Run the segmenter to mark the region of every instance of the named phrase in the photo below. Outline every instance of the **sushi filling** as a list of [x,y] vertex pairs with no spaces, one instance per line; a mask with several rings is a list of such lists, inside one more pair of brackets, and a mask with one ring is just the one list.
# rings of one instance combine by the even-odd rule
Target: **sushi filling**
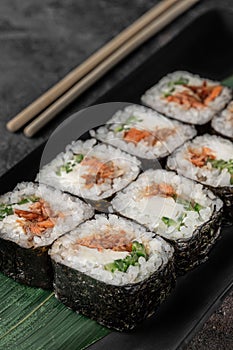
[[4,195],[0,199],[0,237],[14,242],[25,248],[37,247],[45,245],[50,245],[57,237],[74,228],[80,223],[92,216],[93,212],[92,208],[78,199],[43,185],[38,186],[37,184],[29,183],[22,183],[17,186],[15,190]]
[[51,229],[55,226],[56,220],[59,215],[54,213],[51,209],[48,203],[41,199],[40,199],[29,206],[28,210],[25,210],[14,208],[14,214],[21,218],[16,220],[24,230],[25,234],[41,236],[47,229]]
[[[133,219],[146,226],[161,236],[174,240],[178,239],[191,237],[196,228],[210,219],[216,205],[215,201],[211,200],[211,194],[203,190],[201,185],[195,184],[189,180],[176,176],[174,173],[161,170],[149,170],[143,174],[125,190],[118,194],[112,201],[113,208],[125,216]],[[123,208],[122,203],[127,203]]]
[[230,184],[233,185],[233,159],[226,161],[222,159],[216,159],[216,155],[213,150],[207,147],[201,147],[199,148],[189,148],[188,151],[190,156],[189,159],[192,164],[200,168],[205,167],[210,170],[213,169],[218,169],[220,172],[225,169],[229,172],[231,176],[230,179]]
[[168,102],[172,102],[181,105],[184,109],[195,108],[203,108],[220,95],[223,89],[222,85],[209,85],[205,79],[201,85],[190,85],[189,80],[190,79],[184,78],[181,76],[179,80],[171,81],[167,84],[167,89],[164,91],[163,96]]
[[176,169],[178,173],[194,179],[205,184],[215,187],[222,186],[229,186],[233,185],[233,144],[228,140],[215,136],[207,134],[196,138],[179,149],[168,159],[168,167],[171,169]]
[[[76,247],[79,251],[78,253],[87,253],[89,250],[90,256],[93,252],[97,256],[99,251],[100,253],[99,255],[103,257],[102,261],[104,261],[104,269],[111,272],[119,271],[126,272],[130,265],[134,266],[139,264],[139,257],[144,257],[147,261],[148,257],[144,244],[129,239],[125,231],[121,230],[114,234],[107,231],[104,235],[95,234],[81,239],[77,240]],[[106,260],[110,260],[110,262],[106,264]]]
[[230,99],[232,94],[230,89],[223,86],[218,82],[207,79],[203,79],[197,75],[191,74],[184,71],[176,71],[164,77],[155,85],[147,91],[145,93],[142,97],[142,101],[147,105],[170,117],[192,124],[204,124],[211,120],[215,114],[223,109]]
[[139,166],[140,162],[137,159],[126,154],[109,146],[103,145],[96,145],[94,148],[95,140],[89,140],[85,142],[79,141],[67,147],[67,151],[57,156],[53,161],[43,168],[38,176],[39,180],[44,183],[49,184],[60,189],[88,199],[96,200],[109,197],[118,189],[124,187],[136,177],[139,171]]
[[154,111],[141,106],[131,105],[122,110],[118,111],[107,123],[106,125],[96,130],[91,130],[90,132],[92,136],[102,141],[113,145],[120,148],[125,151],[145,159],[154,159],[156,157],[163,157],[169,154],[176,148],[187,140],[195,136],[196,132],[193,127],[174,121],[173,122]]
[[[79,164],[84,167],[87,167],[87,173],[80,176],[85,180],[85,185],[86,189],[93,187],[95,185],[100,185],[106,182],[113,182],[113,179],[120,177],[124,174],[124,170],[119,167],[115,165],[113,161],[102,162],[100,158],[94,157],[85,157],[85,159],[83,155],[75,155],[73,160],[59,167],[57,171],[57,175],[62,176],[62,172],[67,174],[73,171],[79,171],[77,164]],[[78,156],[79,161],[76,160]]]
[[125,131],[123,135],[123,139],[127,142],[132,142],[137,143],[143,140],[144,143],[149,146],[155,146],[158,142],[165,141],[168,137],[172,135],[176,132],[175,128],[171,129],[167,128],[161,128],[151,132],[146,130],[140,130],[136,128],[130,128],[129,130]]
[[146,231],[146,229],[128,220],[112,215],[108,218],[102,215],[96,215],[96,219],[80,225],[78,229],[64,236],[55,242],[50,252],[52,259],[56,261],[85,273],[93,277],[112,284],[116,284],[135,283],[150,275],[153,271],[157,270],[162,263],[167,261],[168,257],[172,255],[172,248],[160,238],[153,238],[154,234]]

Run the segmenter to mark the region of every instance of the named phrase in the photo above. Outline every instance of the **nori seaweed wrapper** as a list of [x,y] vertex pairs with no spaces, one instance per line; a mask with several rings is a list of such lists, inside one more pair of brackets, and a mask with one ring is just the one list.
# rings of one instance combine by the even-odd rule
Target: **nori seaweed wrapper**
[[0,271],[6,275],[21,283],[34,287],[39,287],[45,289],[52,289],[53,273],[52,267],[51,260],[48,254],[50,246],[44,246],[36,248],[24,248],[11,241],[0,238]]
[[127,331],[133,329],[141,322],[155,313],[158,307],[170,293],[175,285],[175,279],[173,259],[171,257],[167,264],[162,266],[156,271],[144,280],[133,284],[128,284],[121,286],[111,285],[91,277],[77,270],[56,262],[52,260],[54,271],[54,286],[56,297],[67,306],[80,313],[95,320],[106,327],[113,328],[119,331]]
[[209,189],[217,196],[223,200],[224,206],[223,211],[224,217],[228,219],[229,218],[232,222],[233,218],[233,188],[232,186],[216,187],[208,186]]
[[208,259],[208,254],[211,249],[219,236],[221,227],[220,227],[222,220],[222,208],[219,210],[214,212],[209,220],[195,230],[191,238],[186,238],[180,239],[176,241],[172,240],[168,240],[170,244],[174,247],[175,251],[175,267],[177,275],[182,275]]

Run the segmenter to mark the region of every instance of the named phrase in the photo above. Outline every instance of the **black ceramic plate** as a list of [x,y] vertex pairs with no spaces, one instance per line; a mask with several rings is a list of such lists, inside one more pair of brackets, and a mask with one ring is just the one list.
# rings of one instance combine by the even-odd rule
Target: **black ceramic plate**
[[[173,293],[160,308],[158,313],[134,331],[128,334],[113,332],[88,348],[91,350],[126,349],[151,349],[165,350],[182,348],[184,344],[188,342],[222,300],[233,284],[233,258],[232,249],[233,243],[232,226],[222,228],[221,238],[212,250],[208,261],[183,277],[178,279],[178,283]],[[96,103],[123,101],[139,103],[142,93],[164,75],[175,70],[182,69],[197,73],[205,77],[221,80],[233,73],[233,12],[227,12],[215,10],[207,13],[192,23],[170,43],[146,61],[141,67],[97,101]],[[3,193],[11,189],[20,181],[33,180],[38,171],[43,147],[42,145],[0,178],[0,192]],[[104,123],[107,118],[101,119],[101,114],[96,122]]]

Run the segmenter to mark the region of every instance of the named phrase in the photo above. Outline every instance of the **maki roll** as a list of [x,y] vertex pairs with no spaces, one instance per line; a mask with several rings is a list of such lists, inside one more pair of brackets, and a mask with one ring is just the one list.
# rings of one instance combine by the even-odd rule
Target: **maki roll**
[[169,117],[188,123],[201,125],[210,121],[217,112],[224,108],[231,98],[231,92],[230,88],[222,86],[219,82],[213,81],[208,79],[204,79],[199,76],[183,71],[176,71],[164,77],[155,85],[145,92],[142,98],[143,103],[164,114]]
[[231,101],[225,109],[219,114],[214,117],[211,123],[212,128],[218,133],[229,138],[233,141],[233,101]]
[[108,143],[121,149],[142,159],[153,160],[157,158],[161,158],[166,156],[186,141],[192,138],[196,135],[196,131],[194,127],[170,120],[164,117],[155,111],[138,105],[131,105],[122,110],[116,112],[114,116],[109,120],[105,126],[101,127],[95,131],[94,130],[90,131],[91,135],[104,142]]
[[52,267],[50,259],[48,255],[48,251],[54,240],[74,228],[82,222],[90,218],[93,214],[93,209],[88,205],[84,203],[80,200],[46,186],[32,183],[20,183],[13,191],[5,194],[0,197],[0,271],[18,281],[28,285],[48,289],[52,287]]
[[112,200],[112,204],[115,211],[144,225],[150,230],[155,232],[170,242],[175,249],[175,264],[177,273],[182,274],[205,260],[210,249],[218,237],[221,220],[222,208],[222,201],[216,197],[213,193],[203,187],[203,186],[176,174],[165,170],[148,170],[140,175],[139,178],[122,191]]
[[110,197],[117,191],[123,188],[136,178],[139,172],[140,161],[136,158],[117,149],[107,145],[101,144],[96,144],[96,140],[91,139],[86,141],[78,141],[68,145],[65,152],[60,154],[48,164],[42,168],[37,178],[41,182],[55,187],[61,190],[90,200],[97,201]]
[[233,143],[229,140],[227,140],[219,136],[205,134],[205,135],[197,137],[191,141],[188,142],[175,151],[168,159],[167,166],[169,169],[176,170],[177,173],[197,181],[209,187],[214,193],[222,198],[225,204],[226,213],[233,217],[232,204],[233,206]]
[[129,220],[113,215],[99,214],[92,220],[87,221],[71,232],[58,239],[52,246],[50,253],[54,269],[54,287],[57,298],[66,305],[108,327],[121,331],[133,329],[137,324],[154,313],[159,305],[170,292],[174,285],[173,248],[161,238],[148,231],[143,227]]

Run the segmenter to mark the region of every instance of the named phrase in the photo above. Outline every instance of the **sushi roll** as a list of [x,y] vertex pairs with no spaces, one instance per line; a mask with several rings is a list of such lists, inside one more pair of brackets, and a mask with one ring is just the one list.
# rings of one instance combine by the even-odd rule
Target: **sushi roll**
[[179,146],[196,135],[196,131],[193,126],[185,125],[179,122],[167,119],[157,112],[145,107],[137,105],[131,105],[122,110],[116,112],[112,118],[108,121],[106,125],[95,130],[90,131],[91,135],[99,140],[120,148],[121,149],[131,154],[138,156],[143,162],[143,159],[149,160],[153,160],[157,158],[162,158],[173,152]]
[[110,146],[102,144],[96,144],[96,140],[92,139],[85,141],[78,141],[68,145],[65,152],[60,154],[48,164],[42,168],[36,179],[41,182],[55,187],[63,191],[66,191],[72,194],[89,200],[96,201],[110,197],[117,191],[123,188],[136,178],[139,172],[140,162],[137,158],[123,152]]
[[183,71],[176,71],[164,77],[155,85],[148,90],[142,97],[142,102],[146,105],[154,109],[167,116],[187,123],[201,125],[210,121],[214,115],[223,109],[230,100],[232,95],[230,88],[222,86],[219,82],[213,81],[208,79],[204,79],[199,76]]
[[222,198],[225,204],[225,209],[226,213],[233,217],[233,208],[232,210],[233,202],[233,143],[229,140],[227,140],[219,136],[206,134],[198,137],[188,142],[175,151],[168,159],[167,166],[169,169],[174,170],[179,174],[197,181],[207,186],[217,195]]
[[92,220],[87,221],[71,232],[58,239],[52,246],[50,253],[55,274],[54,283],[55,295],[62,303],[108,327],[121,331],[133,329],[140,322],[154,313],[160,304],[170,292],[174,286],[175,282],[173,259],[173,248],[161,238],[148,231],[143,227],[129,220],[113,215],[99,214]]
[[192,181],[176,174],[165,170],[148,170],[140,175],[138,179],[132,183],[126,188],[117,194],[112,203],[114,210],[126,217],[136,221],[167,240],[172,244],[175,250],[175,266],[178,274],[183,274],[205,260],[210,249],[218,237],[222,213],[222,201],[216,197],[213,193]]
[[93,216],[94,212],[92,208],[78,199],[62,193],[47,186],[30,183],[20,183],[13,191],[5,194],[0,197],[0,271],[18,281],[28,285],[48,289],[52,287],[52,267],[48,252],[51,245],[57,238],[74,228],[82,222]]
[[233,140],[233,101],[231,101],[225,109],[219,114],[214,117],[211,123],[212,128],[218,133],[231,139],[232,142]]

